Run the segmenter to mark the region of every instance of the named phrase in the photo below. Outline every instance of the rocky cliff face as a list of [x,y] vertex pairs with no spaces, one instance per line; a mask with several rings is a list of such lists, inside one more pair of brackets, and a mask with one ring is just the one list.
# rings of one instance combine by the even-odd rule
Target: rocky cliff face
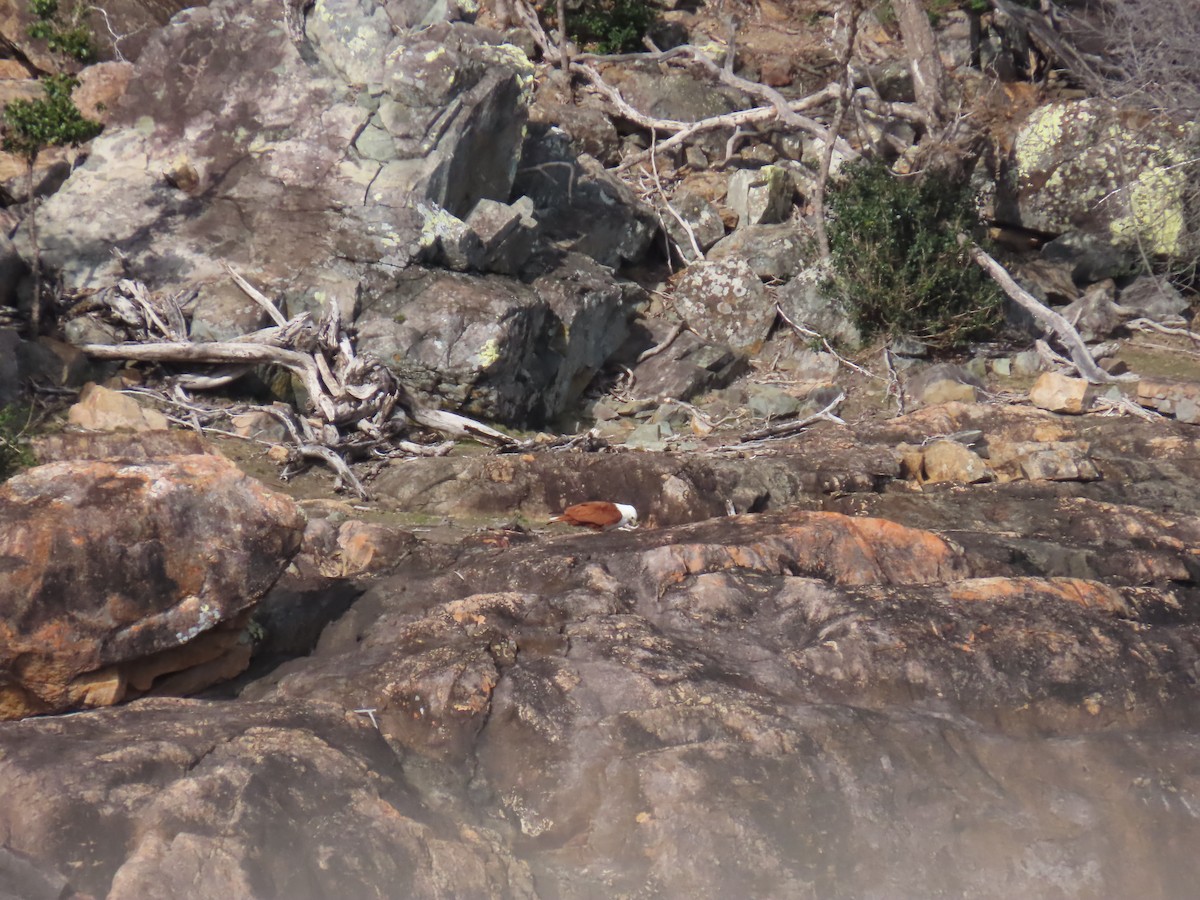
[[[1035,230],[1046,251],[1012,265],[1022,284],[1073,322],[1112,377],[1131,366],[1140,379],[1096,385],[1063,373],[1050,351],[983,345],[952,361],[901,335],[848,359],[864,336],[816,266],[802,214],[825,144],[808,126],[780,127],[768,84],[789,100],[821,90],[829,55],[823,8],[778,24],[770,3],[742,22],[730,70],[676,56],[598,62],[567,91],[529,37],[465,0],[318,0],[314,3],[219,0],[182,11],[114,68],[106,129],[78,168],[68,154],[40,160],[33,192],[54,193],[36,214],[43,261],[81,300],[59,340],[0,329],[0,402],[21,400],[20,382],[87,387],[60,434],[38,439],[39,463],[0,487],[0,896],[28,897],[833,898],[1192,897],[1200,802],[1200,517],[1200,376],[1191,362],[1191,298],[1158,278],[1130,276],[1129,234],[1179,236],[1147,191],[1174,185],[1188,128],[1149,135],[1085,102],[1042,104],[1010,83],[1012,132],[994,134],[994,224]],[[408,397],[496,422],[580,432],[504,438],[503,450],[379,439],[356,465],[370,500],[337,499],[323,474],[273,468],[291,427],[315,448],[322,422],[246,401],[301,397],[262,366],[220,404],[198,398],[229,371],[156,371],[176,383],[91,365],[71,343],[114,343],[146,307],[191,341],[237,341],[280,313],[341,312],[331,339],[393,369]],[[834,169],[862,149],[910,160],[920,120],[883,117],[878,104],[856,110],[854,144],[835,144]],[[2,209],[0,304],[27,305],[33,220]],[[864,15],[860,50],[880,103],[912,101],[911,75],[887,55],[892,36]],[[640,529],[580,534],[547,520],[587,499],[635,504]],[[668,3],[660,46],[684,35],[718,59],[728,27],[702,6]],[[1139,166],[1126,206],[1098,207],[1077,155]],[[940,35],[966,97],[991,76],[969,71],[967,19],[955,14]],[[705,116],[745,115],[760,131],[704,129],[638,168],[632,162]],[[109,4],[116,26],[175,11],[166,3]],[[128,321],[85,316],[117,277]],[[163,430],[169,419],[220,436],[235,465],[197,435]],[[228,283],[229,262],[269,296],[254,301]],[[834,93],[802,111],[831,119]],[[0,420],[0,450],[25,446]]]

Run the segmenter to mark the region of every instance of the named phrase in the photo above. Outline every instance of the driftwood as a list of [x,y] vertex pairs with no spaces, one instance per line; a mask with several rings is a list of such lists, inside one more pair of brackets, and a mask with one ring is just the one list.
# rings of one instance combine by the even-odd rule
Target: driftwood
[[1039,324],[1054,334],[1068,352],[1072,363],[1082,376],[1092,383],[1096,384],[1135,380],[1137,375],[1113,376],[1099,367],[1078,332],[1066,318],[1050,309],[1018,284],[1002,265],[978,246],[971,245],[968,251],[972,259],[991,276],[1006,294],[1034,317]]
[[348,459],[391,456],[400,451],[413,456],[447,452],[444,444],[425,452],[423,446],[400,438],[403,431],[420,427],[453,437],[475,439],[499,448],[509,448],[519,443],[494,428],[458,414],[421,407],[408,395],[388,366],[368,354],[359,355],[341,321],[338,305],[331,302],[319,323],[305,313],[288,320],[274,304],[229,266],[230,277],[271,317],[274,325],[224,342],[192,342],[188,337],[186,320],[178,297],[151,295],[142,284],[128,280],[88,298],[87,309],[103,309],[135,339],[115,345],[87,344],[79,348],[93,358],[221,366],[217,372],[186,373],[176,378],[177,394],[167,402],[185,407],[189,418],[175,421],[202,430],[214,430],[200,421],[201,406],[185,396],[182,389],[201,390],[223,387],[256,366],[275,364],[297,376],[305,395],[304,415],[293,415],[275,406],[246,407],[264,411],[283,423],[289,435],[287,461],[320,460],[334,469],[340,481],[365,499],[368,492],[349,467]]
[[846,398],[845,392],[841,392],[821,410],[802,418],[776,422],[745,433],[740,438],[742,445],[769,439],[793,436],[818,421],[824,420],[844,425],[846,423],[833,412]]

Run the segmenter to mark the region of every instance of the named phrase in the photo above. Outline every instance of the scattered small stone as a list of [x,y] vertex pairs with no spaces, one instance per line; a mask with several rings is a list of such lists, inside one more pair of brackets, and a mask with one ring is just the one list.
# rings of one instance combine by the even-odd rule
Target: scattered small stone
[[165,416],[156,410],[143,408],[133,397],[89,382],[82,390],[79,401],[68,410],[68,423],[88,430],[99,431],[112,431],[119,430],[142,431],[167,429],[169,424]]
[[909,394],[928,406],[955,401],[966,402],[974,402],[978,399],[977,390],[983,387],[982,380],[962,366],[946,363],[930,366],[908,381],[907,390]]
[[1039,408],[1058,413],[1079,414],[1085,411],[1089,384],[1085,379],[1068,377],[1057,373],[1043,373],[1030,390],[1029,397],[1031,402]]
[[754,384],[748,387],[747,405],[753,415],[760,418],[774,419],[797,414],[802,406],[802,401],[796,397],[781,389],[772,385]]
[[923,481],[930,483],[942,482],[975,483],[991,480],[993,476],[988,464],[977,454],[965,446],[954,441],[942,440],[930,444],[923,452]]
[[1137,391],[1137,401],[1143,406],[1154,409],[1165,415],[1174,415],[1177,420],[1190,424],[1200,424],[1200,383],[1159,379],[1144,378],[1139,381]]
[[670,425],[664,422],[649,422],[638,426],[628,433],[624,441],[625,445],[629,447],[648,450],[663,450],[666,445],[666,439],[673,434]]
[[1031,376],[1040,373],[1044,367],[1043,361],[1036,351],[1029,350],[1018,353],[1012,360],[1012,373],[1017,376]]

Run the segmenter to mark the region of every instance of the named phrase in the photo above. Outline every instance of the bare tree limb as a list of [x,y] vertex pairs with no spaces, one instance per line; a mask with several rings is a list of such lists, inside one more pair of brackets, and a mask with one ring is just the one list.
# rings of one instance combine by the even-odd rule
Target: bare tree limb
[[[840,133],[850,104],[853,87],[853,77],[850,67],[861,11],[858,0],[848,0],[845,10],[845,40],[838,60],[839,75],[836,111],[829,133],[835,137]],[[826,228],[825,202],[826,190],[835,148],[835,140],[827,140],[824,147],[815,190],[812,196],[814,225],[818,242],[818,247],[821,260],[828,265],[831,260],[831,250]]]
[[825,407],[819,411],[803,418],[775,423],[743,434],[740,439],[743,444],[772,438],[791,436],[803,430],[817,421],[824,420],[844,425],[845,421],[834,414],[834,410],[845,400],[846,396],[844,392],[841,392]]
[[972,259],[991,276],[1006,294],[1028,312],[1045,328],[1053,333],[1068,351],[1073,363],[1083,377],[1096,384],[1137,379],[1136,375],[1113,376],[1101,369],[1095,361],[1078,332],[1063,316],[1048,308],[1020,286],[1000,263],[976,245],[971,245],[968,250]]

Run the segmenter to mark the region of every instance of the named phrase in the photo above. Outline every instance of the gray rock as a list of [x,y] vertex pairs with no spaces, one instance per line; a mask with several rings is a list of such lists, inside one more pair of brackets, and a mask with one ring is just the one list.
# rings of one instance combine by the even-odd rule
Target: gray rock
[[1110,278],[1090,286],[1079,298],[1062,311],[1065,318],[1073,323],[1084,341],[1096,341],[1111,336],[1126,317],[1115,302],[1116,294],[1115,285]]
[[[125,253],[131,273],[155,289],[176,289],[191,282],[224,279],[221,262],[231,262],[262,289],[287,293],[313,281],[323,269],[339,266],[372,290],[413,259],[438,250],[441,215],[465,216],[481,198],[508,200],[517,163],[532,67],[519,51],[487,42],[490,33],[461,23],[436,25],[420,33],[392,35],[382,7],[353,0],[325,0],[312,12],[310,39],[324,65],[314,65],[282,32],[278,2],[220,2],[182,14],[157,35],[137,64],[136,74],[104,134],[94,142],[90,159],[38,213],[46,264],[61,269],[69,289],[101,286],[119,273],[109,250],[116,244]],[[179,74],[199,47],[209,47],[204,79]],[[357,84],[376,83],[375,95],[360,95]],[[167,176],[189,171],[189,180]],[[28,244],[23,230],[17,246]]]
[[670,425],[664,422],[646,422],[635,427],[624,437],[624,444],[629,447],[644,450],[655,450],[660,451],[666,448],[666,442],[674,433]]
[[773,300],[754,271],[741,259],[735,257],[720,261],[701,262],[688,268],[676,278],[672,295],[675,309],[702,338],[714,344],[724,344],[738,352],[755,353],[766,339],[776,314]]
[[256,330],[265,324],[266,312],[234,283],[227,281],[208,283],[202,286],[192,311],[190,334],[194,340],[207,341],[224,341]]
[[1118,300],[1120,306],[1132,314],[1160,321],[1185,314],[1190,305],[1187,299],[1166,279],[1144,275],[1137,278],[1131,283],[1120,290]]
[[591,156],[607,167],[619,163],[621,139],[611,119],[603,110],[590,106],[578,104],[556,104],[544,108],[540,101],[531,113],[531,122],[557,126],[569,135],[576,154]]
[[685,160],[688,166],[698,171],[702,171],[708,168],[709,164],[709,160],[706,154],[698,147],[690,145],[685,148]]
[[929,345],[909,335],[903,334],[892,337],[889,342],[889,349],[899,357],[911,359],[927,359],[931,353]]
[[560,129],[532,125],[522,149],[520,167],[512,192],[532,198],[536,204],[536,214],[545,238],[557,247],[586,254],[602,264],[613,268],[640,260],[649,248],[659,227],[655,212],[637,199],[626,185],[588,156],[576,156],[569,136]]
[[[706,391],[724,386],[741,372],[745,365],[745,359],[726,346],[707,343],[688,331],[684,331],[663,351],[632,367],[639,396],[661,399],[689,400]],[[654,346],[665,338],[671,326],[662,320],[651,320],[635,326],[635,332],[645,332],[638,345],[644,348]]]
[[1036,109],[1019,128],[1012,154],[1012,164],[999,186],[995,216],[1000,222],[1051,233],[1082,231],[1100,236],[1114,245],[1131,246],[1139,242],[1149,255],[1177,258],[1187,253],[1197,225],[1186,207],[1187,179],[1179,170],[1192,155],[1188,148],[1195,139],[1195,124],[1147,119],[1141,108],[1116,108],[1098,99],[1054,101]]
[[720,260],[735,256],[742,257],[762,280],[785,282],[797,275],[804,265],[805,242],[797,227],[789,223],[741,226],[718,242],[707,255],[710,260]]
[[379,87],[384,77],[384,61],[394,40],[387,8],[367,0],[316,0],[305,21],[305,33],[323,64],[336,72],[342,80],[351,85]]
[[619,88],[624,98],[635,108],[651,116],[689,122],[735,111],[743,98],[735,97],[719,84],[687,72],[673,69],[666,74],[655,64],[632,64],[613,69],[612,83]]
[[[725,228],[717,207],[702,196],[690,191],[683,190],[678,192],[672,197],[671,205],[690,228],[702,253],[706,253],[725,236]],[[668,214],[665,218],[668,234],[682,250],[687,259],[693,259],[694,251],[687,233],[674,217]]]
[[849,311],[824,286],[820,270],[813,268],[803,270],[775,292],[776,299],[784,313],[794,322],[819,333],[835,345],[851,349],[861,346],[862,336]]
[[533,203],[526,198],[521,198],[527,202],[510,205],[487,199],[481,199],[466,220],[466,224],[479,238],[481,256],[479,266],[482,270],[512,275],[517,274],[528,260],[538,234],[538,222],[532,217]]
[[803,407],[803,400],[773,385],[759,384],[752,384],[747,386],[746,404],[753,416],[764,419],[775,419],[794,415]]
[[632,283],[614,281],[612,273],[583,254],[570,254],[553,271],[535,279],[531,285],[539,300],[547,305],[552,316],[553,332],[538,346],[549,372],[549,383],[534,389],[538,395],[537,418],[548,420],[555,418],[574,404],[597,372],[626,340],[633,311],[644,302],[644,293]]
[[739,216],[739,228],[749,225],[770,224],[781,222],[789,215],[792,205],[793,186],[790,174],[782,167],[770,165],[755,169],[739,169],[729,177],[727,203]]
[[433,270],[410,270],[398,286],[380,298],[366,301],[357,324],[360,348],[375,355],[400,375],[413,391],[430,403],[452,404],[471,415],[517,424],[539,423],[557,416],[575,401],[597,370],[626,338],[627,321],[636,298],[587,257],[571,256],[556,269],[529,284],[496,275],[470,277]]
[[1043,245],[1040,257],[1048,263],[1069,266],[1071,277],[1075,283],[1084,285],[1110,278],[1116,278],[1127,275],[1138,267],[1138,253],[1135,247],[1116,241],[1109,235],[1078,231],[1070,231]]
[[1025,377],[1035,375],[1043,371],[1044,363],[1038,353],[1032,350],[1027,350],[1014,355],[1012,363],[1012,371],[1014,375]]

